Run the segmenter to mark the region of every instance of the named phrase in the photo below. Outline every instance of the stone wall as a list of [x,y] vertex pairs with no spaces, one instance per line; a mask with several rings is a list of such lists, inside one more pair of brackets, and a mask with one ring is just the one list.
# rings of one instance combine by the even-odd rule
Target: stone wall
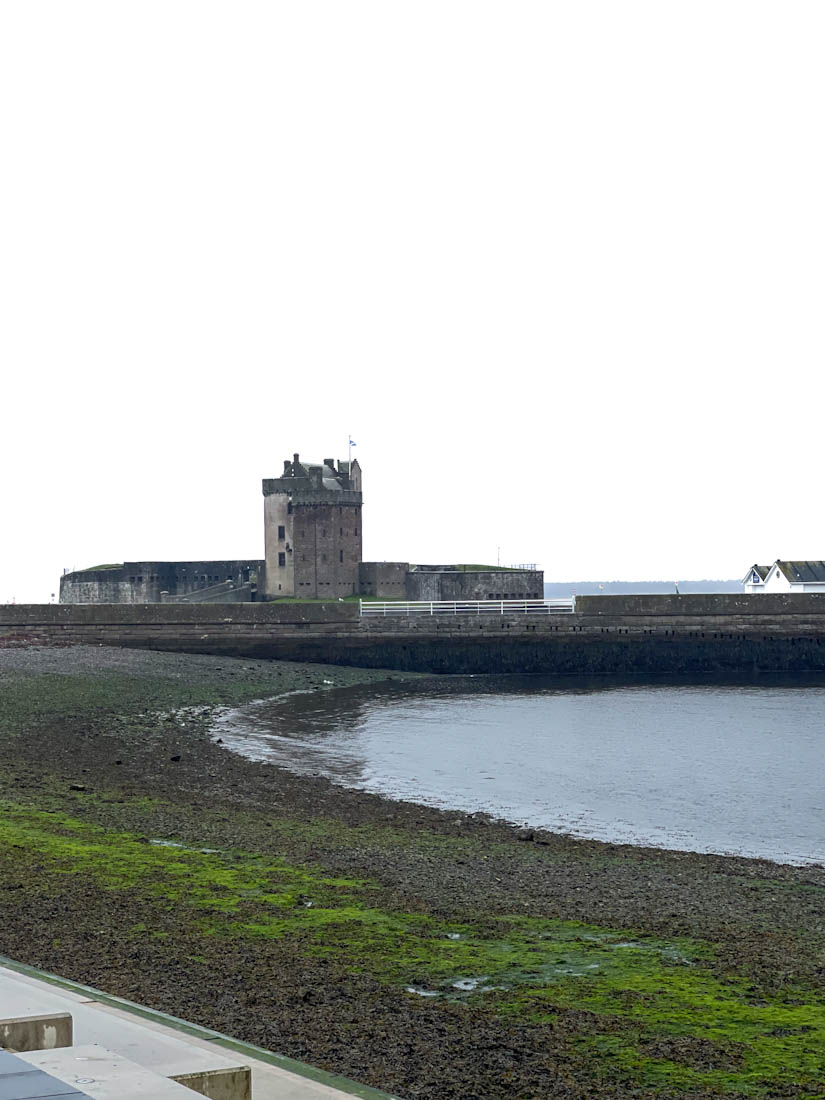
[[796,614],[825,614],[825,594],[779,593],[774,594],[762,593],[711,593],[679,595],[592,595],[576,597],[576,613],[588,616],[690,616],[695,615],[754,616]]
[[412,567],[406,578],[406,598],[410,600],[445,601],[462,600],[543,599],[543,571],[498,570],[494,571],[462,571],[454,568],[439,570]]
[[361,562],[359,569],[359,590],[362,595],[386,599],[400,598],[407,599],[406,578],[410,567],[409,563],[399,562]]
[[291,461],[285,460],[283,477],[263,479],[265,560],[265,593],[267,597],[341,598],[358,593],[358,572],[362,554],[362,500],[360,467],[357,462],[337,462],[327,457],[322,464],[301,462],[296,453]]
[[[21,605],[0,607],[0,646],[99,644],[255,657],[303,660],[448,673],[537,672],[567,675],[782,671],[825,671],[825,594],[776,596],[701,596],[680,598],[679,612],[669,614],[655,605],[677,597],[581,597],[576,614],[524,615],[431,615],[359,617],[358,604],[293,604]],[[772,610],[770,600],[782,601]]]
[[330,493],[315,500],[303,499],[296,493],[291,499],[284,493],[270,493],[265,496],[266,595],[270,598],[292,596],[308,598],[339,598],[357,593],[362,539],[360,494]]
[[336,598],[350,596],[358,593],[358,577],[361,552],[361,504],[315,503],[309,504],[295,502],[293,515],[295,595],[299,597]]
[[200,591],[229,580],[238,586],[254,584],[263,570],[263,562],[259,560],[239,560],[211,561],[157,562],[126,562],[115,567],[77,571],[62,575],[60,582],[60,604],[135,604],[160,603],[164,592],[173,597]]

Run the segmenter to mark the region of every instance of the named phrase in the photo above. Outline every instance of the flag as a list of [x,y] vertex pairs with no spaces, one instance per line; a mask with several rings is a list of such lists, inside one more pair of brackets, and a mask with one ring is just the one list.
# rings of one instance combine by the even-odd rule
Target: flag
[[349,447],[356,446],[356,444],[350,437],[349,442]]

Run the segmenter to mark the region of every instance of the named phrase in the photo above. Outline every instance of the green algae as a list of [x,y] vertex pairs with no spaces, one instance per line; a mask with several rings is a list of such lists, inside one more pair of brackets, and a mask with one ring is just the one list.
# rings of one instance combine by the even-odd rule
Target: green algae
[[[103,890],[137,894],[170,905],[207,942],[217,939],[253,943],[260,938],[295,938],[308,956],[327,959],[341,972],[362,973],[404,995],[427,994],[446,1001],[467,1001],[524,1026],[550,1026],[564,1014],[579,1014],[580,1026],[572,1045],[603,1079],[620,1078],[654,1088],[713,1091],[769,1096],[779,1087],[819,1088],[825,1076],[825,999],[819,991],[799,985],[768,996],[739,975],[719,971],[711,944],[687,938],[660,939],[629,930],[605,928],[572,921],[518,915],[488,916],[482,920],[453,920],[439,914],[405,912],[389,903],[383,887],[366,879],[327,874],[319,867],[257,853],[200,849],[168,836],[154,838],[109,830],[62,813],[46,813],[13,802],[0,803],[0,856],[15,866],[32,865],[40,878],[55,883],[66,874],[81,874]],[[171,941],[169,931],[136,922],[126,934]],[[190,959],[207,959],[196,951]]]

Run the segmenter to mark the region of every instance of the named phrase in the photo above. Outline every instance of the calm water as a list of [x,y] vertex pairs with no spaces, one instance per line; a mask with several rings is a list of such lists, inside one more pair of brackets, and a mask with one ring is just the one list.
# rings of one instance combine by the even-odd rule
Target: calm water
[[691,850],[762,856],[782,862],[819,862],[825,859],[825,768],[825,678],[767,678],[746,682],[663,683],[561,682],[537,677],[447,678],[425,684],[303,694],[226,713],[215,732],[228,746],[252,758],[270,761],[300,773],[322,774],[349,786],[442,807],[477,811],[578,836]]

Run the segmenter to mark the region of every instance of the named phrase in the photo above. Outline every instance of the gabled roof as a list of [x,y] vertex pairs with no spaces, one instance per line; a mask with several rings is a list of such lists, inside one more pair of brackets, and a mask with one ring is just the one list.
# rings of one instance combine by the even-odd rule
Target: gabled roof
[[747,571],[741,582],[742,584],[753,583],[752,577],[753,573],[757,574],[760,580],[764,582],[767,575],[771,568],[771,566],[766,566],[754,564]]
[[775,565],[782,573],[790,583],[825,583],[825,561],[787,561],[777,560]]

